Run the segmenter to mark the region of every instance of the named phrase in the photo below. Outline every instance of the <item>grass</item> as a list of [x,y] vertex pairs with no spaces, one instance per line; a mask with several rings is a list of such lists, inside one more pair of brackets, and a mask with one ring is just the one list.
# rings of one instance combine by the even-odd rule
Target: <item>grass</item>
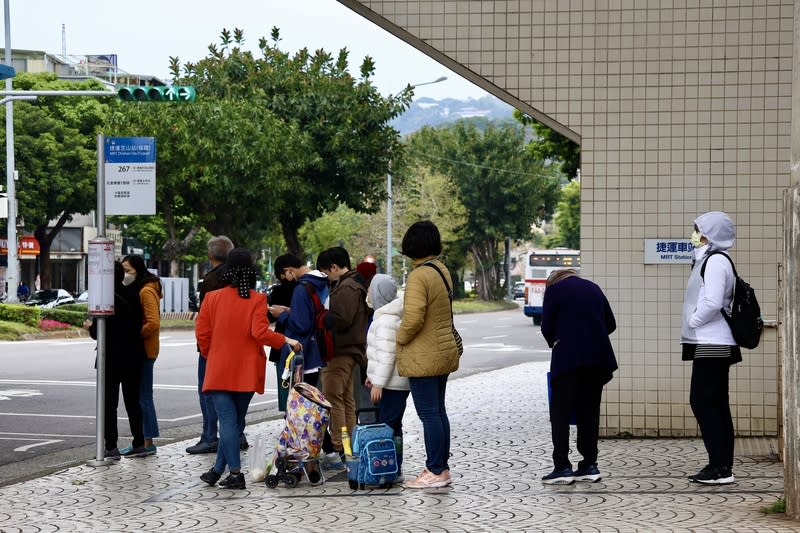
[[18,322],[0,321],[0,340],[9,341],[19,340],[23,334],[34,333],[40,332],[39,328],[28,326]]
[[763,507],[760,509],[762,513],[767,514],[777,514],[786,512],[786,502],[785,497],[781,497],[767,507]]
[[194,329],[195,320],[162,319],[160,322],[161,329]]
[[461,299],[453,301],[453,310],[454,314],[480,313],[500,311],[512,309],[518,309],[519,307],[516,303],[504,301],[487,301],[472,299]]

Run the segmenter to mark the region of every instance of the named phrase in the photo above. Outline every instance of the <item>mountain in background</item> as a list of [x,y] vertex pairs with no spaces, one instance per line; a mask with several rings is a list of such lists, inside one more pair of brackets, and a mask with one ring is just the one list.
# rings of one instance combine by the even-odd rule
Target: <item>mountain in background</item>
[[414,100],[408,110],[392,122],[393,126],[404,136],[420,129],[424,126],[437,126],[458,121],[460,119],[482,117],[492,121],[512,120],[514,108],[494,96],[488,95],[478,99],[459,100],[451,98],[440,100],[424,97]]

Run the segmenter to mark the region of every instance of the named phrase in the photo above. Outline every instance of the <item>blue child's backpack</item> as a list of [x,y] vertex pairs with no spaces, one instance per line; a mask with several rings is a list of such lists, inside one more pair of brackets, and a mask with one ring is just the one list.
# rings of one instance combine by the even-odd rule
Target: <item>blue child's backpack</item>
[[[391,486],[397,479],[399,472],[393,430],[386,423],[377,423],[378,417],[378,409],[370,408],[357,411],[358,424],[356,425],[352,439],[352,457],[347,458],[348,481],[351,489],[363,489],[367,485],[376,485],[382,488]],[[362,414],[368,412],[374,413],[374,423],[363,423]]]

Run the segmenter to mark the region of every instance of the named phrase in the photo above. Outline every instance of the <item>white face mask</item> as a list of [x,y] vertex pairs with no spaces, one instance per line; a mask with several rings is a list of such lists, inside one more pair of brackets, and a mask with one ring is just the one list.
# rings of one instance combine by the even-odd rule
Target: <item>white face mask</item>
[[125,273],[124,277],[122,282],[123,286],[128,286],[132,284],[135,280],[136,278],[135,274],[129,273]]
[[702,240],[702,235],[699,231],[694,231],[691,236],[691,241],[694,247],[697,248],[701,247],[705,243],[702,243],[701,238]]

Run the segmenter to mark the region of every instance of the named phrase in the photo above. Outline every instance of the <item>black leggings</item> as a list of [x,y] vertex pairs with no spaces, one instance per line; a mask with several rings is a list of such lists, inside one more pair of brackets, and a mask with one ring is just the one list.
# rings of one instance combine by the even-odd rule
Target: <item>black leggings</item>
[[729,378],[730,360],[726,358],[695,358],[693,362],[690,391],[690,405],[700,428],[710,466],[718,468],[731,468],[733,464],[734,448],[734,430],[729,402]]

